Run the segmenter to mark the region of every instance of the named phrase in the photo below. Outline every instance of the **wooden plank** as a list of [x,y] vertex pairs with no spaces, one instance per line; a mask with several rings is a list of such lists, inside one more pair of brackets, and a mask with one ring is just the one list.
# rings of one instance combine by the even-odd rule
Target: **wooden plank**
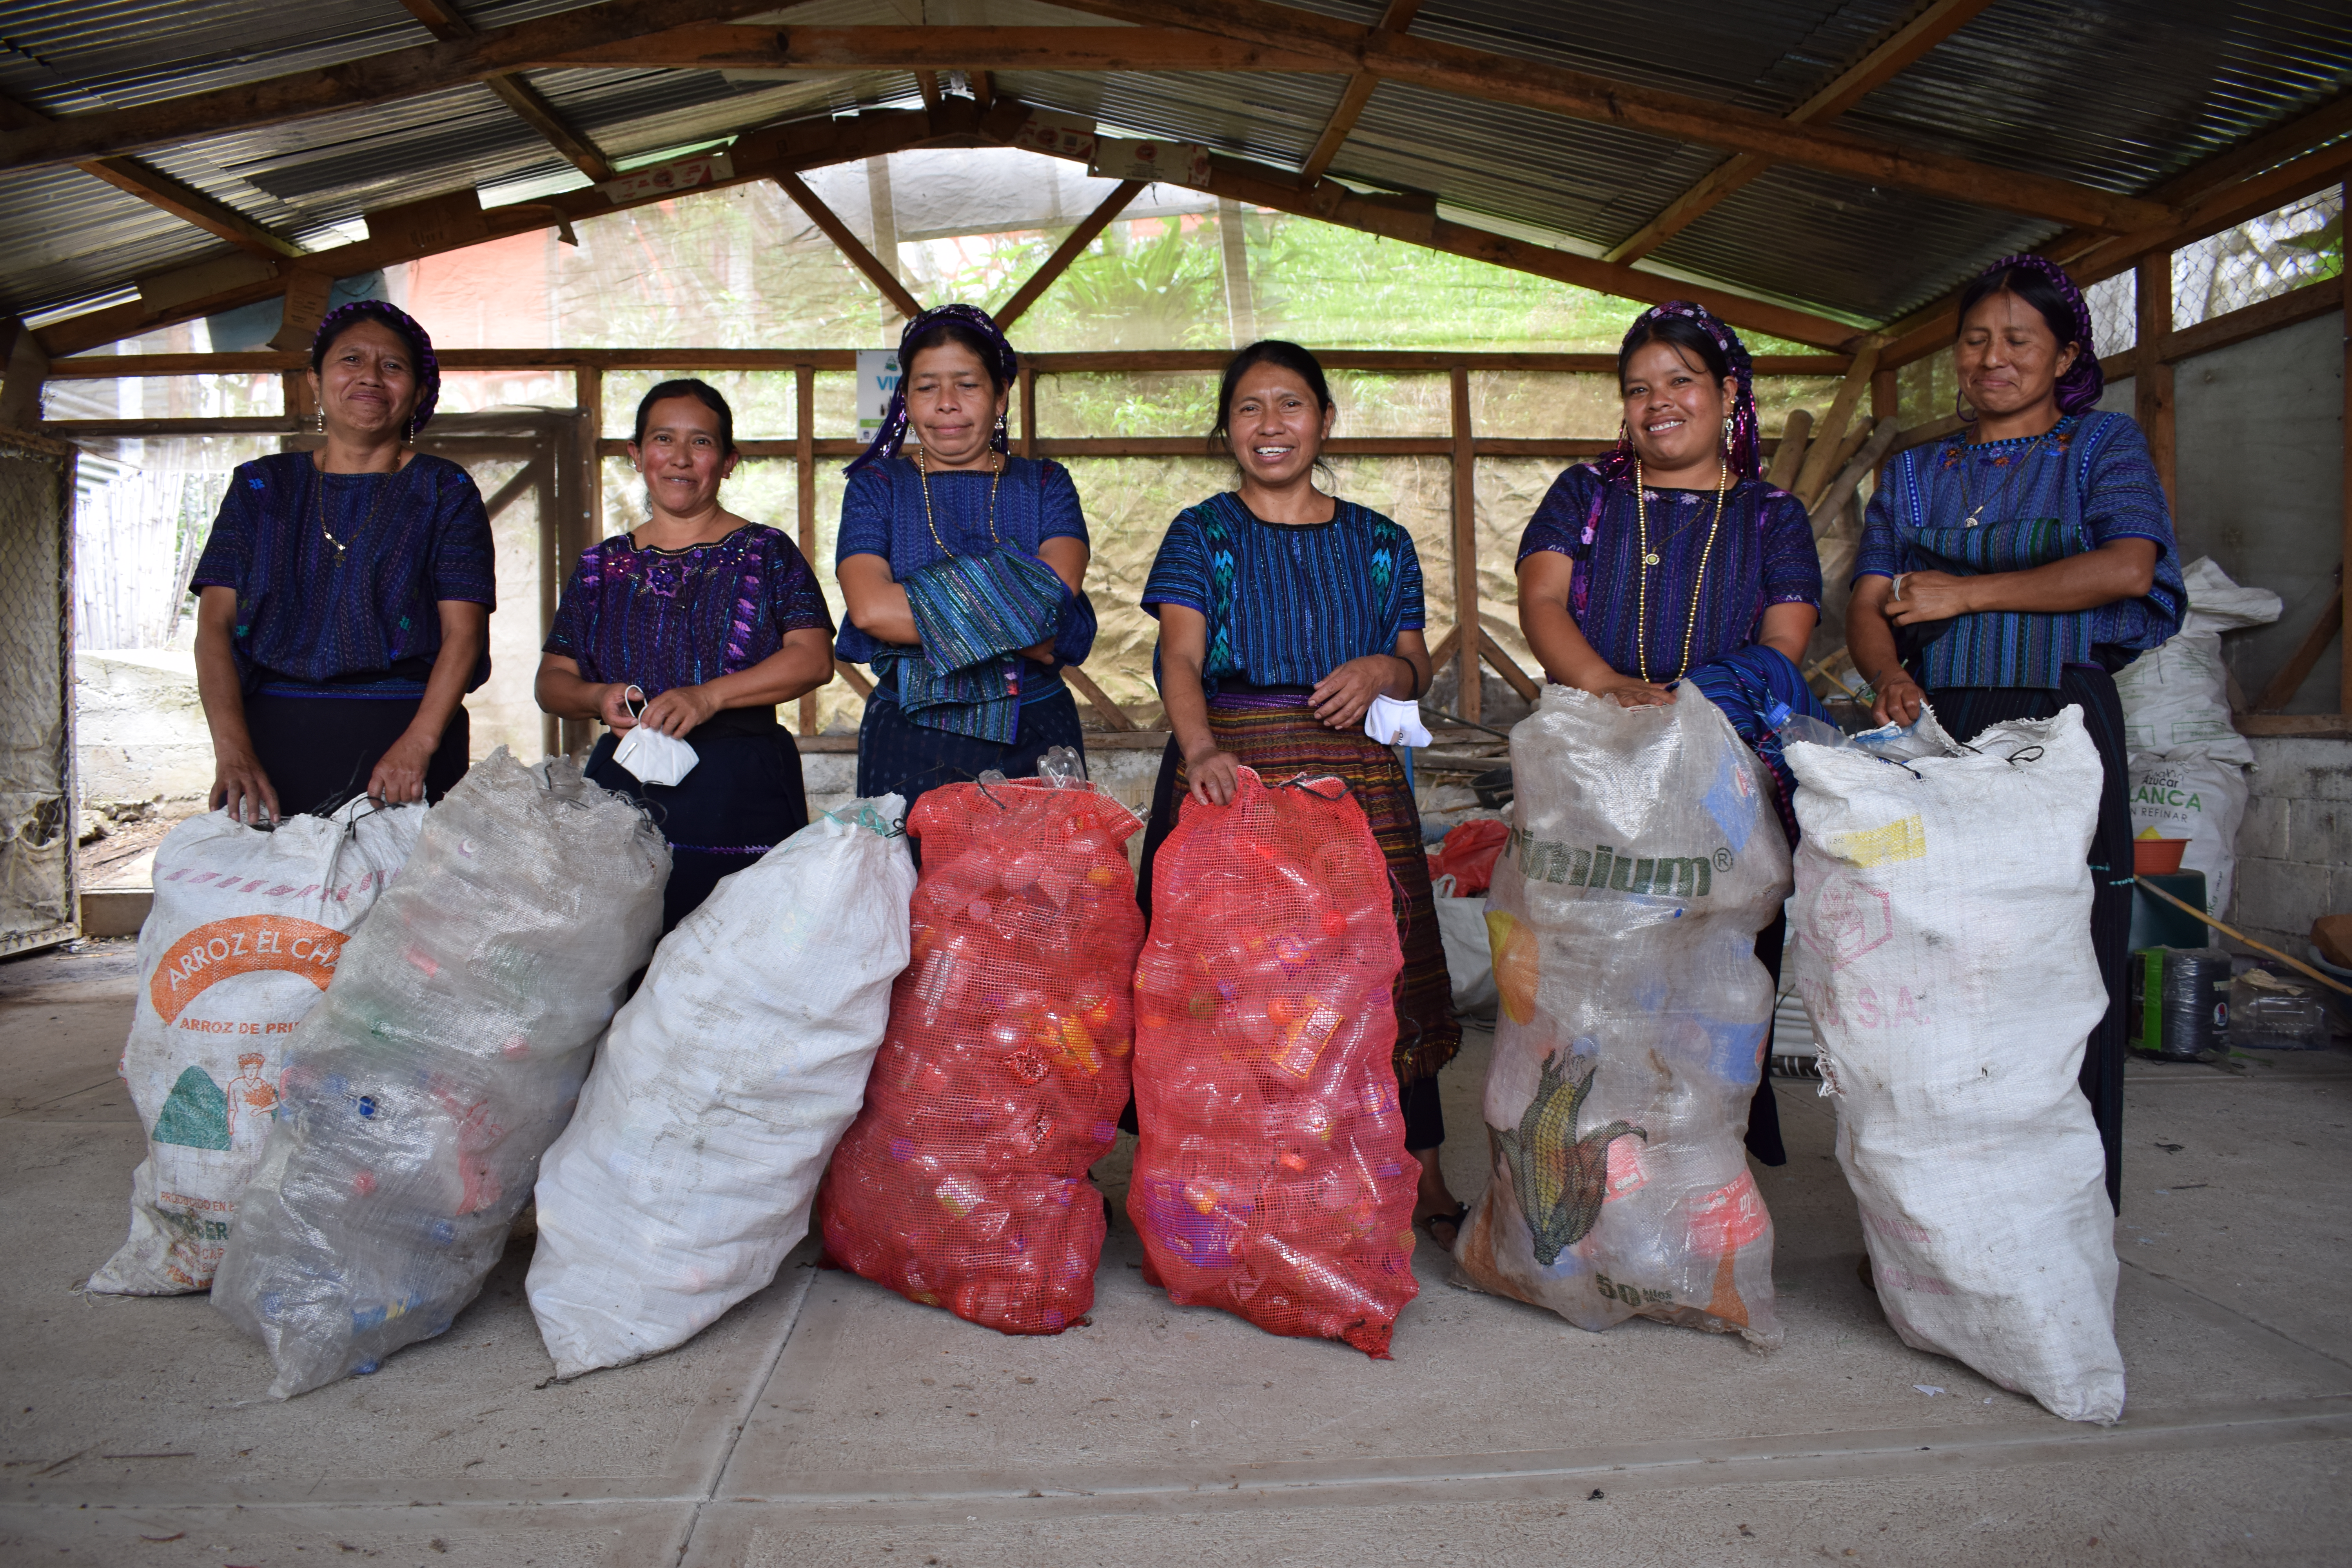
[[[1376,86],[1377,79],[1368,73],[1359,72],[1350,77],[1339,101],[1300,170],[1301,182],[1310,184],[1321,179],[1355,125]],[[1374,29],[1375,36],[1406,32],[1423,0],[1390,0]]]
[[873,683],[860,668],[837,658],[835,662],[835,671],[854,691],[861,699],[870,698],[874,689]]
[[1577,120],[1619,126],[1671,139],[1825,170],[1882,185],[2121,234],[2170,223],[2174,215],[2160,204],[2009,169],[1995,168],[1913,144],[1898,144],[1823,126],[1803,125],[1726,103],[1680,95],[1524,58],[1407,35],[1378,35],[1370,28],[1255,0],[1069,0],[1071,8],[1146,24],[1188,27],[1316,56],[1335,68],[1360,71],[1486,102],[1504,102]]
[[519,76],[500,75],[487,79],[485,85],[568,161],[592,180],[602,182],[615,178],[616,172],[607,154],[585,133],[573,127],[539,90]]
[[[2337,597],[2341,604],[2347,578],[2352,576],[2352,290],[2346,290],[2344,310],[2343,418],[2341,427],[2343,516],[2339,556]],[[2341,713],[2352,717],[2352,617],[2347,617],[2347,626],[2342,640],[2338,707]],[[2348,204],[2352,202],[2352,183],[2342,191]]]
[[397,100],[520,68],[531,59],[699,21],[725,19],[741,12],[741,0],[611,0],[467,37],[417,46],[257,82],[175,97],[137,107],[63,117],[43,125],[0,132],[0,169],[26,168],[131,153]]
[[541,464],[535,459],[525,465],[485,501],[486,515],[493,521],[527,490],[537,485],[541,478]]
[[1024,314],[1144,188],[1147,181],[1123,180],[1061,243],[1035,271],[993,315],[1000,331],[1006,330]]
[[81,171],[252,254],[276,258],[293,258],[306,254],[299,245],[231,206],[142,161],[125,156],[84,160],[77,165]]
[[1773,453],[1766,476],[1768,484],[1783,490],[1790,489],[1802,459],[1814,421],[1811,410],[1800,408],[1789,413],[1784,421],[1783,433]]
[[1966,427],[1967,423],[1955,413],[1899,432],[1887,455],[1891,456],[1951,435]]
[[2352,739],[2352,715],[2336,714],[2256,714],[2240,715],[2233,720],[2234,727],[2242,733],[2251,737],[2299,737]]
[[1824,531],[1818,520],[1824,518],[1835,520],[1856,492],[1861,482],[1882,463],[1900,434],[1896,421],[1892,416],[1880,420],[1862,439],[1862,445],[1852,453],[1816,502],[1807,508],[1810,515],[1815,519],[1816,534]]
[[901,315],[910,319],[920,313],[921,306],[887,265],[878,258],[814,194],[795,173],[783,172],[773,177],[787,195],[835,244],[859,272],[867,278]]
[[2284,709],[2294,698],[2330,645],[2344,631],[2344,589],[2340,581],[2301,643],[2251,705],[2255,713],[2274,712]]
[[1430,650],[1430,655],[1433,679],[1434,672],[1455,656],[1460,644],[1461,627],[1458,624],[1447,632]]
[[1455,712],[1474,723],[1482,718],[1478,648],[1480,641],[1475,485],[1475,460],[1467,370],[1457,366],[1449,374],[1453,444],[1451,456],[1452,558],[1455,591],[1454,605],[1456,627],[1467,628],[1455,652],[1458,684]]
[[[814,569],[817,563],[816,477],[814,446],[814,366],[795,365],[795,433],[794,448],[798,544],[803,555]],[[798,730],[803,736],[814,735],[817,731],[819,703],[814,692],[804,694],[798,702]]]
[[1085,698],[1097,713],[1113,731],[1133,732],[1139,728],[1129,714],[1076,665],[1060,666],[1063,679]]
[[1017,446],[1019,455],[1029,458],[1037,455],[1035,386],[1036,372],[1033,366],[1024,363],[1019,374],[1019,433]]
[[[1932,0],[1931,4],[1883,39],[1858,60],[1784,117],[1791,124],[1832,121],[1926,55],[1992,4],[1992,0]],[[1630,263],[1648,254],[1770,166],[1769,159],[1740,153],[1708,173],[1633,234],[1603,254],[1609,261]],[[1878,417],[1892,410],[1874,410]]]
[[2163,357],[2163,347],[2172,333],[2174,309],[2170,252],[2156,250],[2139,259],[2136,279],[2137,349],[2134,378],[2135,416],[2148,446],[2150,458],[2168,503],[2177,506],[2173,365]]
[[1331,68],[1317,58],[1187,28],[1159,27],[897,25],[779,27],[710,23],[614,39],[608,43],[544,54],[528,62],[533,68],[572,68],[777,70],[797,72],[926,71],[951,66],[970,70],[1027,71],[1281,73],[1328,71]]
[[[334,279],[322,273],[301,271],[289,276],[284,298],[280,326],[270,341],[272,350],[291,353],[307,367],[308,352],[331,301]],[[289,401],[287,411],[295,411]]]
[[1868,390],[1877,364],[1879,347],[1874,339],[1861,349],[1825,416],[1814,430],[1792,491],[1801,500],[1818,493],[1836,471],[1836,462],[1849,421]]
[[1533,702],[1540,696],[1540,687],[1481,626],[1479,633],[1480,655],[1523,700]]
[[2345,293],[2341,276],[2305,284],[2289,291],[2166,334],[2160,343],[2161,359],[2167,366],[2324,315],[2340,311]]
[[50,363],[35,332],[17,318],[0,319],[0,427],[29,433],[40,426],[41,393]]

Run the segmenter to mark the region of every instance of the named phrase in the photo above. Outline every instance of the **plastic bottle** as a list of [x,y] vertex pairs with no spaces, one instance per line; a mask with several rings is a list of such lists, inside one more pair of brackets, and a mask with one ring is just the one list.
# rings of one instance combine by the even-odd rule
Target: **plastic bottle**
[[1765,721],[1780,737],[1784,743],[1804,742],[1835,748],[1843,748],[1852,745],[1851,740],[1835,726],[1805,714],[1797,713],[1786,703],[1776,702],[1766,715]]

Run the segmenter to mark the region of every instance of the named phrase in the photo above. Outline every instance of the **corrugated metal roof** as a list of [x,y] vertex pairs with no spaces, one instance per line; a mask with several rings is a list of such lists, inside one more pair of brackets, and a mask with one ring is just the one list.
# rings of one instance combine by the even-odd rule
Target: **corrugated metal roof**
[[[2137,192],[2342,89],[2352,74],[2352,11],[2339,0],[2243,0],[2223,7],[2168,0],[2000,0],[1840,121],[1855,132],[2118,191]],[[1584,250],[1605,248],[1649,219],[1721,156],[1646,134],[1388,82],[1376,90],[1333,169],[1353,181],[1434,193],[1451,216]],[[0,25],[0,91],[54,114],[88,112],[275,77],[425,42],[431,36],[394,0],[319,0],[262,7],[239,0],[19,0]],[[324,237],[367,208],[458,188],[551,189],[580,176],[487,89],[470,86],[145,153],[169,173],[282,233]],[[1697,5],[1666,17],[1591,0],[1428,0],[1412,32],[1769,113],[1785,113],[1915,12],[1916,0],[1760,0]],[[2046,236],[2051,225],[1780,166],[1710,212],[1655,253],[1658,267],[1857,318],[1885,319],[1933,297],[1985,258]],[[0,175],[0,308],[31,315],[116,293],[134,276],[217,254],[214,237],[70,169]],[[1037,73],[1001,75],[1000,90],[1142,134],[1192,140],[1279,167],[1296,168],[1319,136],[1343,88],[1343,76]],[[579,129],[624,162],[783,119],[914,99],[906,72],[730,82],[709,71],[534,71],[532,83]],[[942,24],[1099,25],[1044,0],[925,0],[922,16]],[[904,0],[817,0],[771,13],[777,25],[903,24]],[[571,9],[583,0],[457,0],[473,25],[487,28]],[[1367,24],[1385,11],[1384,0],[1297,0],[1303,9]]]

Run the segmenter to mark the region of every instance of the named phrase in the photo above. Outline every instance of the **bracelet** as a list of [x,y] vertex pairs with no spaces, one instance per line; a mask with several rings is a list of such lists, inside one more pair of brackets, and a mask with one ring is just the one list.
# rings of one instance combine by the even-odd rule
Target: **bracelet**
[[1387,656],[1407,664],[1409,679],[1412,683],[1412,690],[1407,700],[1417,701],[1422,694],[1422,678],[1418,667],[1410,659],[1402,655],[1392,653]]

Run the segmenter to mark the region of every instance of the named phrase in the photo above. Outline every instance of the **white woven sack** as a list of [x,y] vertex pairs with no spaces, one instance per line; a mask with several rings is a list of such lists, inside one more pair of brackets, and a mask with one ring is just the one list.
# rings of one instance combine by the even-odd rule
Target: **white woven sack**
[[129,1238],[87,1284],[93,1291],[150,1295],[206,1290],[233,1225],[237,1199],[258,1163],[278,1109],[283,1047],[328,984],[346,940],[410,853],[426,811],[422,805],[380,808],[362,798],[329,817],[295,815],[270,830],[242,825],[224,811],[189,819],[173,827],[155,852],[153,905],[138,938],[142,984],[120,1068],[147,1135],[147,1155],[133,1173]]
[[302,1022],[288,1048],[282,1110],[215,1276],[212,1302],[268,1348],[278,1373],[269,1392],[281,1399],[376,1366],[400,1347],[442,1333],[480,1290],[537,1179],[541,1156],[570,1119],[595,1044],[655,944],[671,857],[649,817],[626,796],[594,785],[563,757],[524,768],[502,747],[479,763],[429,811],[408,866],[346,950],[325,997]]
[[2250,743],[2232,724],[2219,632],[2185,630],[2136,659],[2115,676],[2125,721],[2126,746],[2132,756],[2190,751],[2243,763],[2252,761]]
[[1516,792],[1511,841],[1496,867],[1486,915],[1501,1009],[1483,1098],[1494,1176],[1463,1228],[1454,1257],[1470,1283],[1551,1309],[1578,1326],[1597,1331],[1637,1315],[1777,1345],[1770,1216],[1749,1171],[1742,1142],[1773,1005],[1773,989],[1753,945],[1790,890],[1790,853],[1756,759],[1715,705],[1691,688],[1673,705],[1624,708],[1579,690],[1551,685],[1510,737]]
[[2133,756],[2128,778],[2131,826],[2135,837],[2152,828],[2162,837],[2188,839],[2181,866],[2206,874],[2208,912],[2226,915],[2234,882],[2235,840],[2249,802],[2251,787],[2245,766],[2191,749],[2154,756]]
[[2101,1143],[2077,1079],[2087,1037],[2107,1005],[2088,930],[2093,887],[2086,861],[2104,777],[2077,708],[2050,720],[1996,724],[1976,737],[1970,753],[1892,764],[1853,750],[1790,745],[1802,838],[1795,860],[1796,982],[1818,1038],[1823,1089],[1837,1107],[1837,1155],[1858,1200],[1880,1305],[1906,1344],[1960,1360],[2002,1387],[2029,1394],[2065,1419],[2114,1422],[2124,1408],[2124,1371],[2112,1324],[2117,1269]]
[[1436,921],[1449,976],[1454,1008],[1458,1014],[1492,1018],[1498,1002],[1486,920],[1487,899],[1484,896],[1454,896],[1454,879],[1450,874],[1437,878],[1433,887]]
[[661,942],[645,983],[614,1020],[570,1125],[546,1155],[536,1193],[539,1238],[528,1281],[529,1298],[560,1378],[635,1361],[680,1345],[772,1279],[784,1255],[806,1234],[814,1193],[834,1149],[856,1113],[887,1018],[891,984],[909,960],[909,904],[917,872],[897,825],[906,811],[901,797],[888,795],[822,816],[750,867],[721,880],[713,895]]

